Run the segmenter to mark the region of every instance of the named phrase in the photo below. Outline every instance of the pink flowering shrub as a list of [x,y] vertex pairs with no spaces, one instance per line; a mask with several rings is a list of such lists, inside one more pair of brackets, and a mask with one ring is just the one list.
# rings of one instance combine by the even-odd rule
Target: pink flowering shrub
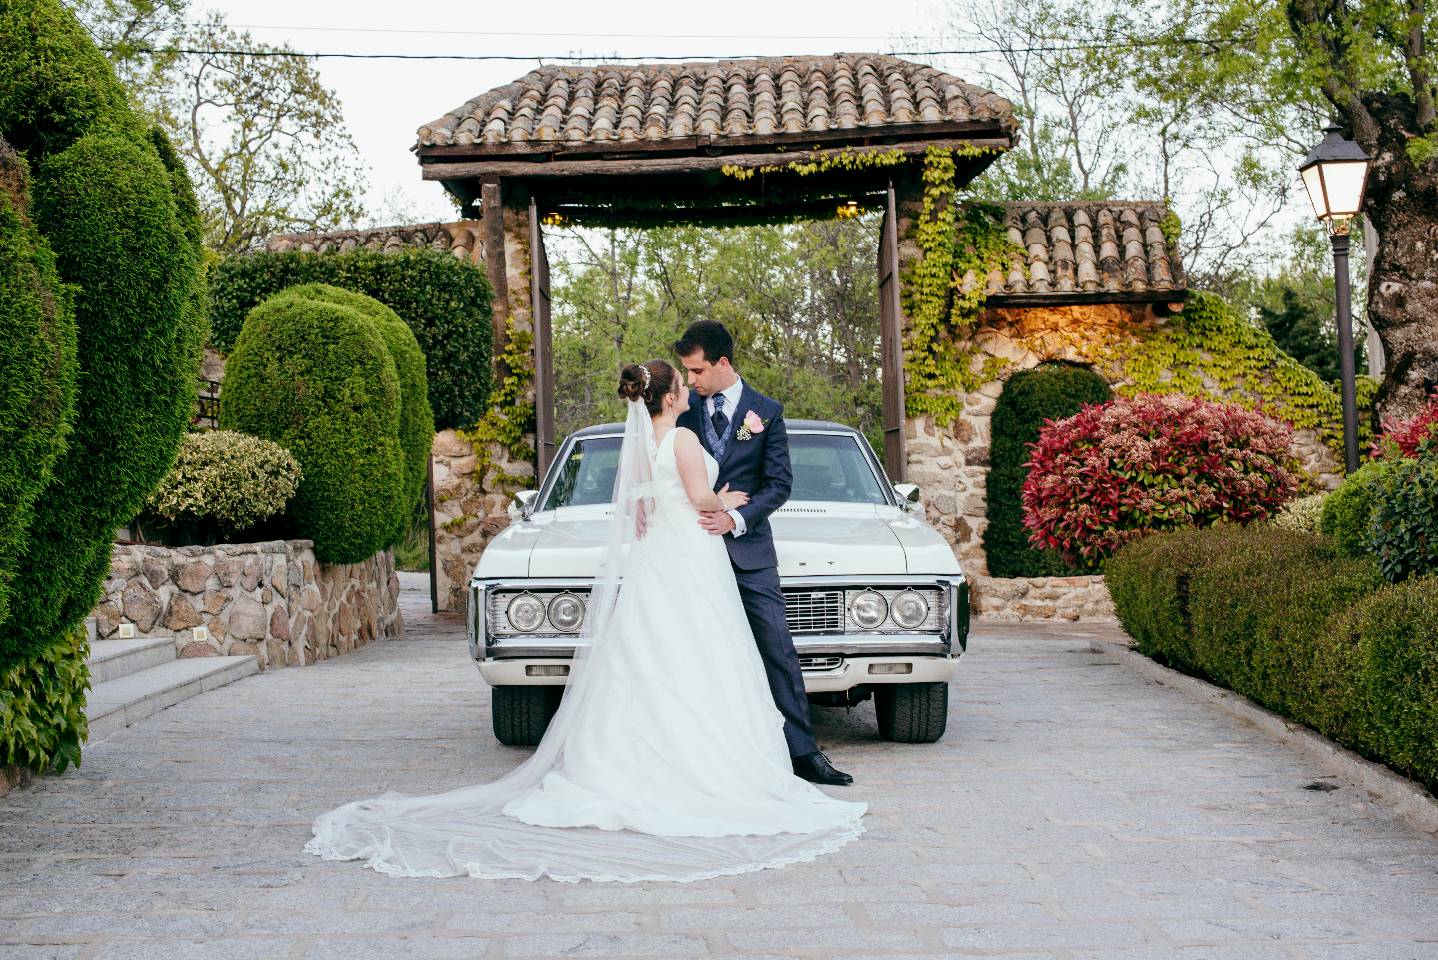
[[1407,419],[1385,418],[1383,422],[1383,434],[1373,446],[1371,454],[1375,457],[1389,459],[1414,458],[1418,456],[1420,443],[1429,438],[1438,439],[1438,391],[1434,392],[1425,409]]
[[1068,419],[1046,422],[1026,464],[1030,471],[1023,488],[1024,520],[1034,546],[1054,548],[1079,567],[1094,569],[1120,546],[1152,532],[1190,526],[1207,527],[1224,520],[1242,523],[1269,518],[1298,490],[1300,468],[1290,449],[1291,431],[1288,425],[1242,408],[1179,395],[1142,395],[1085,407]]

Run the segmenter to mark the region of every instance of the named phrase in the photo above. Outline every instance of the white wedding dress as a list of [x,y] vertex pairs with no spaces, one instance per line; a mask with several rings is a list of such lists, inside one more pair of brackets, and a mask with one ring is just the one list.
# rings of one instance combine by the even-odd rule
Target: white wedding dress
[[[722,540],[701,530],[678,473],[673,449],[678,431],[670,430],[656,447],[643,406],[632,402],[625,446],[643,478],[628,485],[628,495],[644,498],[643,537],[630,535],[622,560],[622,585],[606,616],[600,584],[591,596],[591,611],[599,620],[587,653],[578,657],[561,705],[534,757],[500,780],[430,796],[385,795],[339,807],[316,818],[306,850],[329,859],[364,859],[367,866],[389,875],[624,881],[662,880],[689,881],[811,860],[860,836],[867,803],[835,800],[792,773],[780,712],[775,707]],[[705,451],[711,487],[718,466]],[[616,495],[616,516],[626,516],[622,492]],[[647,454],[635,460],[632,454],[647,443]]]

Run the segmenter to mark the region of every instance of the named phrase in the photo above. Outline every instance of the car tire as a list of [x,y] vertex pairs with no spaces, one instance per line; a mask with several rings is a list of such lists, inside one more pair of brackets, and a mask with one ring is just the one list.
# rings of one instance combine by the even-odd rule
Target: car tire
[[942,737],[946,728],[949,686],[946,682],[876,685],[874,689],[876,711],[880,736],[885,741],[905,743],[934,743]]
[[495,737],[505,746],[535,746],[540,742],[558,706],[564,690],[562,686],[521,686],[508,685],[492,687],[492,726]]

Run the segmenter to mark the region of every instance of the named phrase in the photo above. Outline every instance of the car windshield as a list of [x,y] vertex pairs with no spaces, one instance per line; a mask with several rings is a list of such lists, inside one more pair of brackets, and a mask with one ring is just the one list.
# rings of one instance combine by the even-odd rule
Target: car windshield
[[[789,437],[791,462],[794,478],[790,499],[797,500],[874,504],[888,504],[878,478],[859,444],[863,442],[848,434],[791,433]],[[578,439],[560,467],[543,509],[611,503],[621,439],[613,436],[596,436]]]

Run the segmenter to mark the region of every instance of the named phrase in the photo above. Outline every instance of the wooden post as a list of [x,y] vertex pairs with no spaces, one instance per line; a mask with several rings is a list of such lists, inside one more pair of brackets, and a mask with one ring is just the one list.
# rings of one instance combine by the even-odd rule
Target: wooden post
[[536,488],[541,484],[556,451],[554,416],[554,390],[550,315],[551,297],[548,263],[536,200],[532,194],[529,201],[530,268],[531,285],[530,294],[531,319],[533,327],[536,462]]
[[428,520],[429,542],[428,552],[429,560],[429,582],[431,598],[431,613],[439,613],[437,573],[435,506],[433,457],[432,453],[427,463],[426,497]]
[[484,181],[481,185],[481,232],[484,251],[484,264],[493,295],[492,316],[494,355],[497,358],[507,343],[507,325],[509,310],[502,200],[502,186],[498,179]]
[[904,482],[907,472],[905,425],[905,395],[902,323],[897,235],[897,215],[894,185],[891,179],[887,186],[886,206],[881,229],[877,260],[881,332],[882,384],[885,469],[892,483]]

